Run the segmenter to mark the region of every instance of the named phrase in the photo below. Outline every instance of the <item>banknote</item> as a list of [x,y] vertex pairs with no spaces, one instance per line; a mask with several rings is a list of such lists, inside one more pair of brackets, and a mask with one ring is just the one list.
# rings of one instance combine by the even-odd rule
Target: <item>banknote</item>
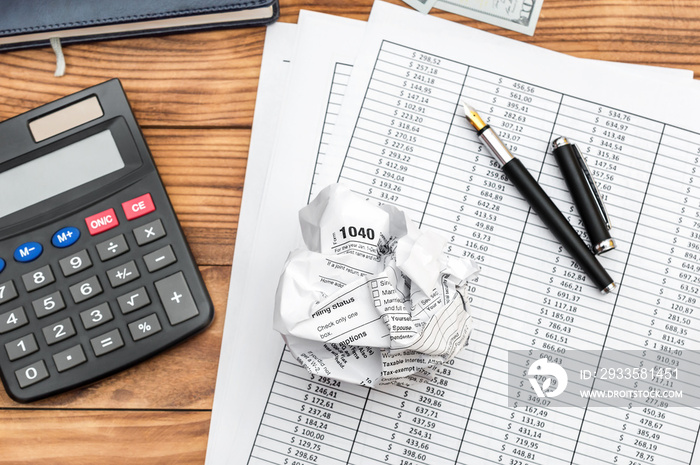
[[428,13],[435,4],[437,0],[401,0],[405,3],[422,13]]
[[435,5],[436,0],[403,0],[404,3],[423,13],[429,13],[431,8]]
[[[470,18],[529,35],[533,35],[542,5],[543,0],[436,0],[433,4],[436,8]],[[428,0],[427,3],[432,3]]]

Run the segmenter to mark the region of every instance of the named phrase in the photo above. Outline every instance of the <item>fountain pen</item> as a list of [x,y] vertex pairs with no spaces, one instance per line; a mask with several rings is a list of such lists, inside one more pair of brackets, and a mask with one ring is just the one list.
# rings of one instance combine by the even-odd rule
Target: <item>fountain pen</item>
[[476,130],[479,138],[501,165],[502,169],[509,179],[538,215],[546,226],[590,278],[602,293],[610,293],[616,286],[613,280],[599,262],[593,253],[576,232],[563,215],[524,166],[521,161],[513,156],[490,126],[483,121],[474,108],[469,105],[466,101],[462,100],[467,119]]

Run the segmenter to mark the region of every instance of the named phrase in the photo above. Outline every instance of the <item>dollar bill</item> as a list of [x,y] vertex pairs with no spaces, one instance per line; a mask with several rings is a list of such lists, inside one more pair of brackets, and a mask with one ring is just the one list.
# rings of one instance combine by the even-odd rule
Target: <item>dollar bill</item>
[[[425,3],[433,3],[436,8],[470,18],[529,35],[533,36],[542,5],[543,0],[439,0],[432,2],[428,0]],[[411,0],[416,3],[421,0]]]
[[402,1],[415,9],[420,12],[426,14],[430,11],[435,4],[437,0],[402,0]]

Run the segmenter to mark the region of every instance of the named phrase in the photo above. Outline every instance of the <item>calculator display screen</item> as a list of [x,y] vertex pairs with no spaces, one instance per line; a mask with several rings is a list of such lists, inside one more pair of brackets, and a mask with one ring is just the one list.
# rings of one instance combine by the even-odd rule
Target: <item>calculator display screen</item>
[[114,138],[109,130],[105,130],[72,144],[8,170],[0,174],[0,218],[92,181],[123,168],[125,164],[120,154]]

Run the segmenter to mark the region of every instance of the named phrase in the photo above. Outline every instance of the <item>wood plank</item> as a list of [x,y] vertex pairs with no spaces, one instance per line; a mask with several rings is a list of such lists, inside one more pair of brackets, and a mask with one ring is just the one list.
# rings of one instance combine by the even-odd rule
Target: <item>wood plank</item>
[[581,57],[641,64],[691,69],[698,76],[700,68],[696,58],[700,50],[700,13],[695,2],[683,1],[666,4],[653,0],[634,0],[582,2],[574,0],[545,1],[535,37],[526,41],[555,50]]
[[[19,404],[10,399],[4,391],[0,388],[0,430],[10,417],[4,408],[29,409],[53,408],[90,409],[210,409],[212,404],[227,302],[231,268],[220,266],[200,268],[215,307],[215,316],[211,325],[201,333],[166,351],[129,369],[85,387],[29,404]],[[3,442],[6,437],[0,432],[0,450],[4,450]]]
[[0,53],[0,121],[79,90],[115,77],[121,80],[140,124],[146,126],[251,127],[265,29],[259,27],[134,39],[115,40],[64,46],[64,53],[67,65],[67,74],[60,78],[53,77],[55,58],[51,48],[44,48]]
[[203,265],[231,265],[238,217],[240,210],[250,134],[248,129],[186,129],[153,128],[144,130],[144,134],[179,220],[198,264]]
[[210,411],[103,411],[7,410],[1,411],[0,434],[2,449],[0,464],[15,465],[84,465],[107,464],[152,465],[165,464],[169,465],[200,464],[204,463],[210,419]]

